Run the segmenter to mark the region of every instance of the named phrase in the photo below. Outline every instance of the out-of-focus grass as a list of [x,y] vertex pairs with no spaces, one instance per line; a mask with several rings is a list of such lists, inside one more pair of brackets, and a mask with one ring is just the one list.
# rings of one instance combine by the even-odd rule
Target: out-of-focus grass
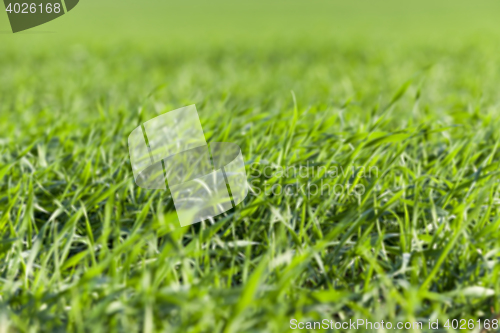
[[[498,205],[499,48],[496,40],[500,27],[493,26],[495,3],[486,1],[475,5],[460,2],[407,4],[362,2],[356,5],[320,2],[286,2],[246,4],[222,3],[161,4],[154,2],[105,2],[87,1],[65,17],[27,33],[0,36],[0,263],[1,327],[13,331],[55,331],[280,332],[288,330],[290,319],[317,320],[423,321],[448,318],[491,319],[500,313]],[[254,193],[245,202],[213,224],[205,223],[180,229],[169,193],[142,190],[133,183],[125,138],[141,122],[161,113],[195,102],[208,140],[237,142],[243,149]],[[362,184],[366,190],[362,196],[296,195],[267,195],[262,191],[276,184],[322,184],[347,186]],[[302,164],[316,170],[321,167],[379,171],[369,176],[311,174],[307,177],[264,177],[261,172]]]

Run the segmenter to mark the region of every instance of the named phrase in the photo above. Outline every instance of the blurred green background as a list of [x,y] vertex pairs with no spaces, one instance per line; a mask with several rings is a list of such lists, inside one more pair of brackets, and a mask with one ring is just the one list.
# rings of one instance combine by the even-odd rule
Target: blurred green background
[[78,10],[59,19],[21,34],[23,39],[7,33],[10,29],[5,14],[1,19],[2,43],[13,43],[19,47],[25,42],[24,49],[33,49],[40,43],[49,44],[60,41],[65,44],[129,42],[153,48],[157,47],[172,48],[180,45],[201,46],[214,46],[214,42],[232,45],[251,45],[257,49],[267,42],[279,40],[292,43],[308,40],[326,43],[334,41],[369,41],[381,43],[379,47],[390,47],[390,42],[406,42],[410,44],[457,43],[468,38],[498,39],[498,26],[497,22],[498,2],[492,1],[471,2],[467,1],[372,1],[362,0],[354,2],[338,1],[261,1],[243,2],[221,1],[206,2],[200,1],[136,1],[89,0],[80,2]]

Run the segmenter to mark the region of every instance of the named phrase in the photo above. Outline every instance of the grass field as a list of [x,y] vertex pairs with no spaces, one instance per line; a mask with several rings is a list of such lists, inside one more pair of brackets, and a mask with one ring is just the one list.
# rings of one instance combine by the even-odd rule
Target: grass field
[[[334,2],[312,1],[177,3],[84,0],[72,12],[55,21],[22,34],[10,35],[6,14],[0,16],[0,332],[137,332],[289,332],[291,321],[361,320],[417,323],[439,320],[441,332],[447,319],[500,319],[500,217],[499,213],[500,103],[500,27],[496,18],[500,5],[492,1],[466,2]],[[138,189],[133,180],[126,137],[137,125],[162,113],[196,103],[207,142],[226,141],[241,145],[252,190],[246,201],[216,220],[180,228],[169,192]],[[335,195],[314,190],[324,184],[336,189]],[[274,190],[289,185],[299,190],[291,194]],[[294,167],[304,173],[284,174],[280,170]]]

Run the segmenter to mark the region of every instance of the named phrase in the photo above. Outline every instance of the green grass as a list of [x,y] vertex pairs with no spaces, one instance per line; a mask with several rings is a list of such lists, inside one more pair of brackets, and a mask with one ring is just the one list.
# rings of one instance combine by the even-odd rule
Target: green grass
[[[87,33],[84,24],[98,4],[91,1],[77,11],[35,31],[57,31],[67,25],[80,28],[73,33],[1,35],[0,76],[0,329],[6,332],[29,331],[107,332],[111,331],[220,332],[285,332],[292,318],[302,321],[317,320],[424,321],[431,320],[497,318],[500,313],[499,253],[500,249],[499,181],[500,75],[499,28],[491,28],[491,2],[472,9],[462,2],[451,9],[449,16],[430,13],[414,4],[406,11],[394,4],[377,7],[318,3],[318,9],[295,2],[287,6],[275,4],[264,11],[258,6],[227,8],[237,14],[220,24],[226,13],[204,7],[182,8],[184,14],[195,10],[193,25],[161,39],[163,32],[151,28],[162,23],[162,16],[139,16],[141,29],[128,33],[127,15],[112,15],[106,32],[105,7]],[[208,142],[227,141],[241,145],[254,193],[235,209],[216,220],[180,228],[169,192],[142,190],[134,184],[128,155],[127,136],[138,124],[157,115],[190,104],[196,104]],[[263,190],[277,184],[322,184],[351,188],[358,183],[366,188],[362,195],[266,195]],[[262,172],[309,165],[310,176],[266,177]],[[353,25],[322,35],[331,22],[325,9],[331,8],[342,25],[352,19]],[[263,15],[255,33],[237,24],[248,20],[247,11]],[[331,176],[317,171],[336,168],[378,171]],[[177,27],[183,17],[164,24]],[[389,20],[377,29],[378,17]],[[420,32],[419,17],[428,23]]]

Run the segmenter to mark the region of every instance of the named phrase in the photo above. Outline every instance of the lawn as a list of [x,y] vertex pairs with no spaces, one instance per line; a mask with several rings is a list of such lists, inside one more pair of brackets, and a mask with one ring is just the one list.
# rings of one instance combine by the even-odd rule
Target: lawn
[[[423,331],[444,332],[447,319],[472,320],[478,333],[477,321],[500,319],[500,187],[500,43],[500,27],[495,17],[500,5],[492,1],[380,2],[277,1],[272,3],[119,1],[84,0],[67,16],[24,33],[10,34],[6,15],[0,15],[0,332],[157,332],[290,332],[292,322],[322,321],[423,322]],[[181,228],[169,191],[143,190],[134,183],[127,145],[128,134],[140,124],[160,114],[191,104],[196,104],[207,142],[230,141],[241,146],[246,163],[250,193],[243,203],[216,219]],[[428,330],[428,322],[438,320],[440,330]],[[352,328],[329,331],[356,332]]]

